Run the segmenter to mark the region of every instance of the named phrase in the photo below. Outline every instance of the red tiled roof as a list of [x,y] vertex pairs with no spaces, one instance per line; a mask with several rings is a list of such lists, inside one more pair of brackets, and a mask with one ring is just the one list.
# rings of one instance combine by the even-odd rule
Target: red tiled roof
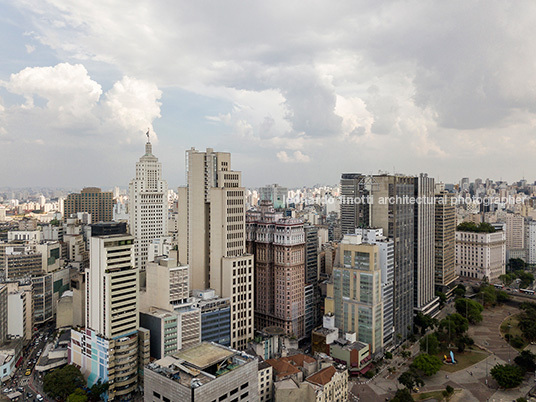
[[326,384],[330,382],[333,376],[336,372],[336,369],[332,366],[330,366],[312,375],[305,380],[307,381],[316,384],[324,386]]
[[270,364],[275,372],[277,377],[282,377],[295,374],[300,372],[298,368],[293,365],[282,359],[270,359],[265,362]]

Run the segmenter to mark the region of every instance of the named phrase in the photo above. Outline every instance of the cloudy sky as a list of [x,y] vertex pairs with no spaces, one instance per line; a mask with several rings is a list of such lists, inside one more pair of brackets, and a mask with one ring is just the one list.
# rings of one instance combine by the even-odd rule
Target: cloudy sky
[[536,179],[536,2],[532,1],[312,1],[148,1],[0,0],[0,186],[127,186],[134,173],[135,162],[143,153],[146,129],[150,126],[154,152],[163,163],[164,175],[171,186],[184,185],[184,151],[192,147],[231,151],[233,168],[242,171],[245,186],[257,186],[275,182],[289,186],[337,183],[341,172],[375,173],[379,170],[412,174],[426,172],[440,180],[453,183],[463,176],[511,180]]

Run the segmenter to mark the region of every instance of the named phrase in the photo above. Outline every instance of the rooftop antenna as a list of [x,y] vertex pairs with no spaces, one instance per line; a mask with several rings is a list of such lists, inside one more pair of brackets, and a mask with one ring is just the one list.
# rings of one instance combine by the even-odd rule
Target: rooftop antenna
[[147,138],[147,142],[150,142],[150,136],[149,138],[150,129],[149,127],[146,133]]

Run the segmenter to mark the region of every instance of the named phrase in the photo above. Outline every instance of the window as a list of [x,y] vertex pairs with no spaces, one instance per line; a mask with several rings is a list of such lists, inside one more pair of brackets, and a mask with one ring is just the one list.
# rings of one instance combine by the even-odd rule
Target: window
[[242,390],[248,387],[249,383],[247,382],[243,384],[242,384],[240,388]]
[[161,398],[161,395],[155,391],[153,391],[153,396],[159,399]]
[[238,392],[238,388],[233,389],[230,393],[230,395],[233,395],[237,393]]
[[240,396],[240,399],[244,399],[248,397],[249,393],[247,392],[243,394]]
[[169,398],[165,397],[163,397],[163,401],[166,402],[171,402]]
[[227,394],[225,394],[219,397],[219,401],[222,401],[226,399],[227,398]]

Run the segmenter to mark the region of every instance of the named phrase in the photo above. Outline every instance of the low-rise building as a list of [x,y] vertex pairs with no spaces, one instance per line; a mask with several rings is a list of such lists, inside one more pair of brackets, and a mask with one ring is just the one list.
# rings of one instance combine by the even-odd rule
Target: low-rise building
[[258,370],[259,392],[260,402],[269,402],[273,400],[273,375],[272,366],[265,362],[261,362],[258,366]]
[[161,401],[202,402],[223,401],[259,401],[258,374],[258,360],[249,355],[214,343],[204,342],[149,364],[145,370],[144,393],[144,400],[154,402]]

